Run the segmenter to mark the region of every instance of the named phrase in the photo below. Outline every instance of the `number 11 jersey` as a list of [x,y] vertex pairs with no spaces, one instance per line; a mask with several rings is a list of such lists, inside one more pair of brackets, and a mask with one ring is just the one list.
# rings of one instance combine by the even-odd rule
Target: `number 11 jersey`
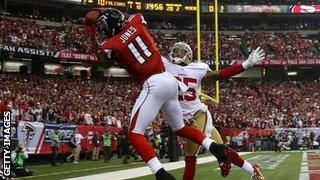
[[107,40],[102,43],[99,48],[102,52],[106,54],[107,58],[114,58],[118,62],[121,67],[125,69],[142,85],[150,76],[164,72],[165,68],[161,59],[161,55],[159,51],[156,47],[155,43],[146,26],[146,22],[141,14],[137,13],[129,17],[126,26],[119,33]]

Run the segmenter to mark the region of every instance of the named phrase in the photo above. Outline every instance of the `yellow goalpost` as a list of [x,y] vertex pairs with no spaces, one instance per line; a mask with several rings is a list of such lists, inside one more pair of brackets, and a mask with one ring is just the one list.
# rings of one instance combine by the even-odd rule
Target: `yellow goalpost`
[[[214,22],[215,29],[214,27],[215,39],[215,70],[219,70],[219,50],[218,23],[218,0],[215,0],[214,3],[214,17],[215,23]],[[200,0],[196,0],[197,11],[196,15],[197,29],[197,56],[198,62],[201,62],[201,24],[200,20],[201,14],[201,5]],[[220,100],[220,90],[219,81],[216,81],[215,83],[216,93],[214,97],[213,97],[202,92],[200,87],[201,95],[201,96],[213,102],[214,103],[219,104]]]

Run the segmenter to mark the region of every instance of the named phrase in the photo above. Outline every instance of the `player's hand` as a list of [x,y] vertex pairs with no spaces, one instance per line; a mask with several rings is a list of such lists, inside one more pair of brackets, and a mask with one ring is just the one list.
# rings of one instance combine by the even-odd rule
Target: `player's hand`
[[259,62],[265,59],[265,53],[263,49],[260,48],[262,47],[259,47],[256,49],[251,53],[246,61],[242,63],[242,65],[244,69],[248,69],[252,67]]

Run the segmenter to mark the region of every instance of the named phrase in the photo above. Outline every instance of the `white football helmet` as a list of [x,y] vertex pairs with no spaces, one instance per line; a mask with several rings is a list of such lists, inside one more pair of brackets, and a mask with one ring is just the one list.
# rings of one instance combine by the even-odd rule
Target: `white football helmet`
[[177,42],[179,43],[175,43],[171,48],[171,50],[169,54],[169,58],[170,62],[177,64],[181,64],[182,62],[186,64],[187,65],[191,63],[193,59],[193,53],[191,47],[187,44],[183,42]]

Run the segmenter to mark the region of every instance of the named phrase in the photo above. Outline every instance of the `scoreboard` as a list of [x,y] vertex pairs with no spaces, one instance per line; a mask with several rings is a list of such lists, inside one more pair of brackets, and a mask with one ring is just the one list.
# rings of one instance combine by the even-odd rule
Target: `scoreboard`
[[[120,8],[131,9],[136,11],[165,12],[178,12],[176,13],[183,12],[196,12],[197,8],[195,4],[181,3],[177,3],[155,2],[143,2],[140,0],[124,1],[102,0],[82,0],[82,4],[85,5],[97,7],[109,7]],[[205,5],[201,5],[201,11],[205,13],[211,12],[210,13],[214,12],[214,6],[209,4],[203,4]],[[220,12],[223,12],[223,6],[220,6]]]

